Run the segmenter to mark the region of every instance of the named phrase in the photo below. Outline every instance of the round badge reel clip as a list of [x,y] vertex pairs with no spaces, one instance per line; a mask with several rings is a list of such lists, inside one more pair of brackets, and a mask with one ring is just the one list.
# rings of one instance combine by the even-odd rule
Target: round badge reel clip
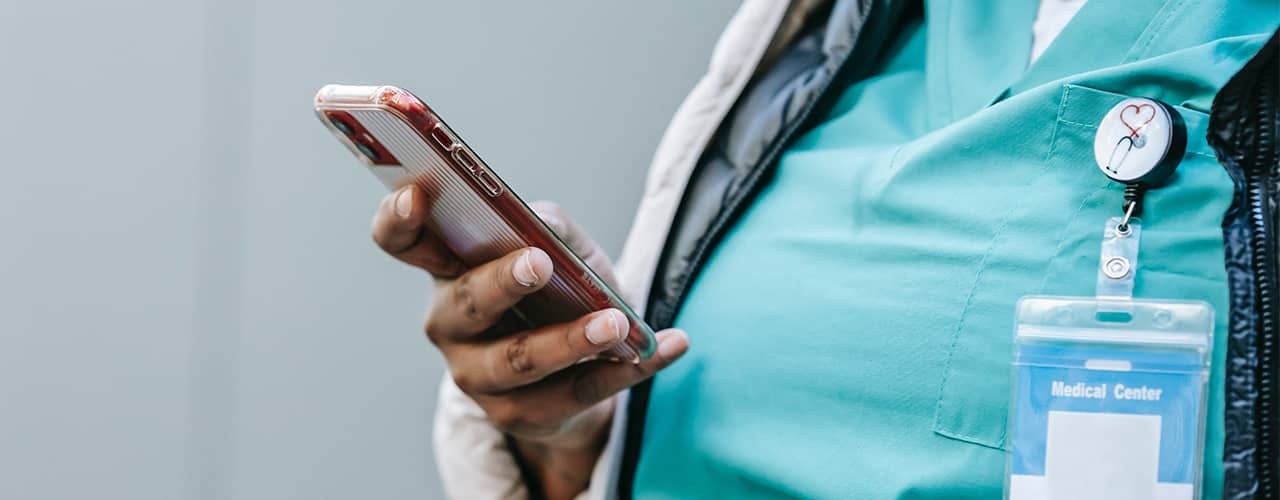
[[1129,220],[1141,215],[1143,198],[1147,189],[1161,186],[1170,179],[1185,152],[1187,137],[1185,124],[1180,114],[1171,106],[1155,100],[1143,98],[1130,98],[1122,101],[1109,110],[1100,123],[1094,141],[1095,159],[1100,170],[1109,178],[1126,186],[1123,206],[1124,220],[1117,229],[1123,233],[1129,231]]

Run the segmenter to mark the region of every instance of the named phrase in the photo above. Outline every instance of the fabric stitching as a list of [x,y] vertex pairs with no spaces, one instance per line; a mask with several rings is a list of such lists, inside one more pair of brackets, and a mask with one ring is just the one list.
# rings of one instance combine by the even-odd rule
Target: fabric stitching
[[1095,199],[1098,194],[1107,191],[1107,187],[1111,184],[1108,180],[1103,185],[1097,188],[1088,195],[1083,198],[1077,208],[1069,217],[1058,237],[1059,242],[1055,249],[1045,273],[1039,286],[1039,292],[1044,293],[1049,279],[1052,268],[1053,261],[1061,254],[1067,242],[1066,237],[1070,229],[1089,202]]
[[[1105,94],[1113,94],[1120,98],[1124,98],[1125,94],[1117,94],[1110,92],[1073,84],[1065,84],[1064,87],[1069,90],[1064,91],[1064,97],[1072,89],[1081,89],[1087,92],[1095,92]],[[1098,124],[1083,123],[1060,117],[1064,114],[1061,110],[1058,122],[1089,129],[1098,129]],[[1216,160],[1218,158],[1214,154],[1206,151],[1190,149],[1191,145],[1190,142],[1187,146],[1186,154],[1204,157]],[[1189,112],[1202,113],[1204,112],[1182,106],[1174,106],[1185,110],[1179,112]]]
[[889,164],[889,170],[891,171],[895,169],[898,165],[898,159],[900,155],[907,146],[907,142],[898,146],[895,150],[891,157]]
[[1077,122],[1068,120],[1064,118],[1059,119],[1060,122],[1078,126],[1090,129],[1095,129],[1098,127],[1097,124],[1090,124]]
[[[965,300],[957,326],[953,333],[942,380],[935,403],[935,416],[933,430],[938,434],[959,439],[976,444],[1002,449],[1006,438],[1007,428],[1003,429],[994,445],[978,437],[942,428],[943,409],[946,399],[946,390],[961,333],[964,329],[967,314],[971,307],[989,259],[1005,231],[1016,205],[1005,211],[982,258],[979,262],[979,268]],[[1050,145],[1042,161],[1042,169],[1028,180],[1024,188],[1030,187],[1036,180],[1040,179],[1049,167],[1049,161],[1056,149],[1060,121],[1056,119],[1050,139]],[[1061,117],[1067,107],[1072,89],[1072,86],[1065,86],[1056,116]]]
[[977,438],[952,431],[935,427],[933,432],[945,437],[962,441],[968,443],[986,448],[997,450],[1006,451],[1003,445],[1004,436],[1002,432],[1001,444],[993,444],[977,440]]
[[[948,50],[943,50],[942,55],[944,72],[942,76],[942,80],[947,97],[944,103],[944,122],[939,126],[944,126],[954,121],[953,98],[952,86],[950,84],[950,65],[951,61],[950,54],[950,44],[948,43]],[[947,15],[948,21],[944,40],[949,40],[953,31],[953,24],[956,18],[954,14],[954,0],[947,2]]]
[[[1097,125],[1083,123],[1072,121],[1065,119],[1059,119],[1059,122],[1084,128],[1089,129],[1097,129]],[[1207,152],[1196,150],[1192,150],[1188,148],[1185,152],[1185,154],[1199,156],[1216,160],[1216,156]]]
[[1185,0],[1181,0],[1170,4],[1166,4],[1165,8],[1160,11],[1162,17],[1159,25],[1150,31],[1150,36],[1147,37],[1140,50],[1133,53],[1136,57],[1130,60],[1140,60],[1148,56],[1153,43],[1172,21],[1185,4]]

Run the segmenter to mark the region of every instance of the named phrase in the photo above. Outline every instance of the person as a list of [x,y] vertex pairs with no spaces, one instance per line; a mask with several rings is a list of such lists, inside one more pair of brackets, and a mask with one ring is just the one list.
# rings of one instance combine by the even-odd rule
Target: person
[[1124,97],[1144,97],[1170,104],[1187,123],[1187,146],[1172,182],[1145,195],[1142,273],[1133,295],[1207,300],[1216,310],[1202,479],[1204,498],[1242,498],[1276,492],[1273,418],[1257,394],[1277,384],[1258,345],[1275,341],[1273,249],[1276,189],[1245,196],[1246,183],[1274,181],[1276,132],[1275,39],[1280,9],[1270,1],[1044,0],[1034,2],[747,0],[734,16],[712,56],[709,72],[686,100],[660,144],[622,258],[618,265],[554,204],[535,209],[660,332],[656,356],[637,365],[583,360],[621,341],[626,320],[617,310],[598,311],[570,323],[493,334],[502,313],[547,282],[553,263],[533,247],[467,270],[422,225],[427,195],[410,185],[384,198],[373,223],[374,240],[391,255],[433,274],[437,287],[424,330],[448,362],[435,423],[436,454],[446,490],[452,498],[999,498],[1004,481],[1013,306],[1030,294],[1092,295],[1102,220],[1118,215],[1124,187],[1103,177],[1094,163],[1092,141],[1102,115]]

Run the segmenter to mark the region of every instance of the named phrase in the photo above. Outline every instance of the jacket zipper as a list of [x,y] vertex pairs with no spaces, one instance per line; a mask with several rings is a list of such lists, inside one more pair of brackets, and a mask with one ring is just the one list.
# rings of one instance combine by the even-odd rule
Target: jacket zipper
[[1247,160],[1248,167],[1245,173],[1245,194],[1249,205],[1250,246],[1255,283],[1258,326],[1256,373],[1258,377],[1257,396],[1255,411],[1257,438],[1256,460],[1259,498],[1276,498],[1276,476],[1277,430],[1275,426],[1276,399],[1280,376],[1278,362],[1280,334],[1277,330],[1277,313],[1280,313],[1277,294],[1276,254],[1272,247],[1274,226],[1267,209],[1273,180],[1269,170],[1275,166],[1277,158],[1268,158],[1276,137],[1276,131],[1271,129],[1275,110],[1259,100],[1254,100],[1258,130],[1258,146]]
[[1262,48],[1219,90],[1212,107],[1207,139],[1236,185],[1237,194],[1222,223],[1229,273],[1248,274],[1231,279],[1230,337],[1228,343],[1226,429],[1224,459],[1225,472],[1223,497],[1235,500],[1280,498],[1279,469],[1280,407],[1280,309],[1280,249],[1275,241],[1280,220],[1276,213],[1280,186],[1280,136],[1280,95],[1277,78],[1280,73],[1280,31],[1275,32]]

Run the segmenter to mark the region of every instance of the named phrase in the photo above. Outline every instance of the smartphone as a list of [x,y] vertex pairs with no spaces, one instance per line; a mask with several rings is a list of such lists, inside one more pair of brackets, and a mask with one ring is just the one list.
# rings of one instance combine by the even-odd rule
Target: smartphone
[[428,226],[467,266],[475,267],[527,246],[539,247],[549,255],[556,269],[546,287],[522,300],[512,311],[532,327],[571,321],[589,313],[611,307],[622,311],[631,323],[626,340],[607,352],[605,356],[635,363],[651,357],[657,347],[653,330],[523,202],[493,170],[417,96],[393,86],[330,85],[320,88],[314,99],[316,115],[374,176],[392,191],[414,182],[428,194]]

